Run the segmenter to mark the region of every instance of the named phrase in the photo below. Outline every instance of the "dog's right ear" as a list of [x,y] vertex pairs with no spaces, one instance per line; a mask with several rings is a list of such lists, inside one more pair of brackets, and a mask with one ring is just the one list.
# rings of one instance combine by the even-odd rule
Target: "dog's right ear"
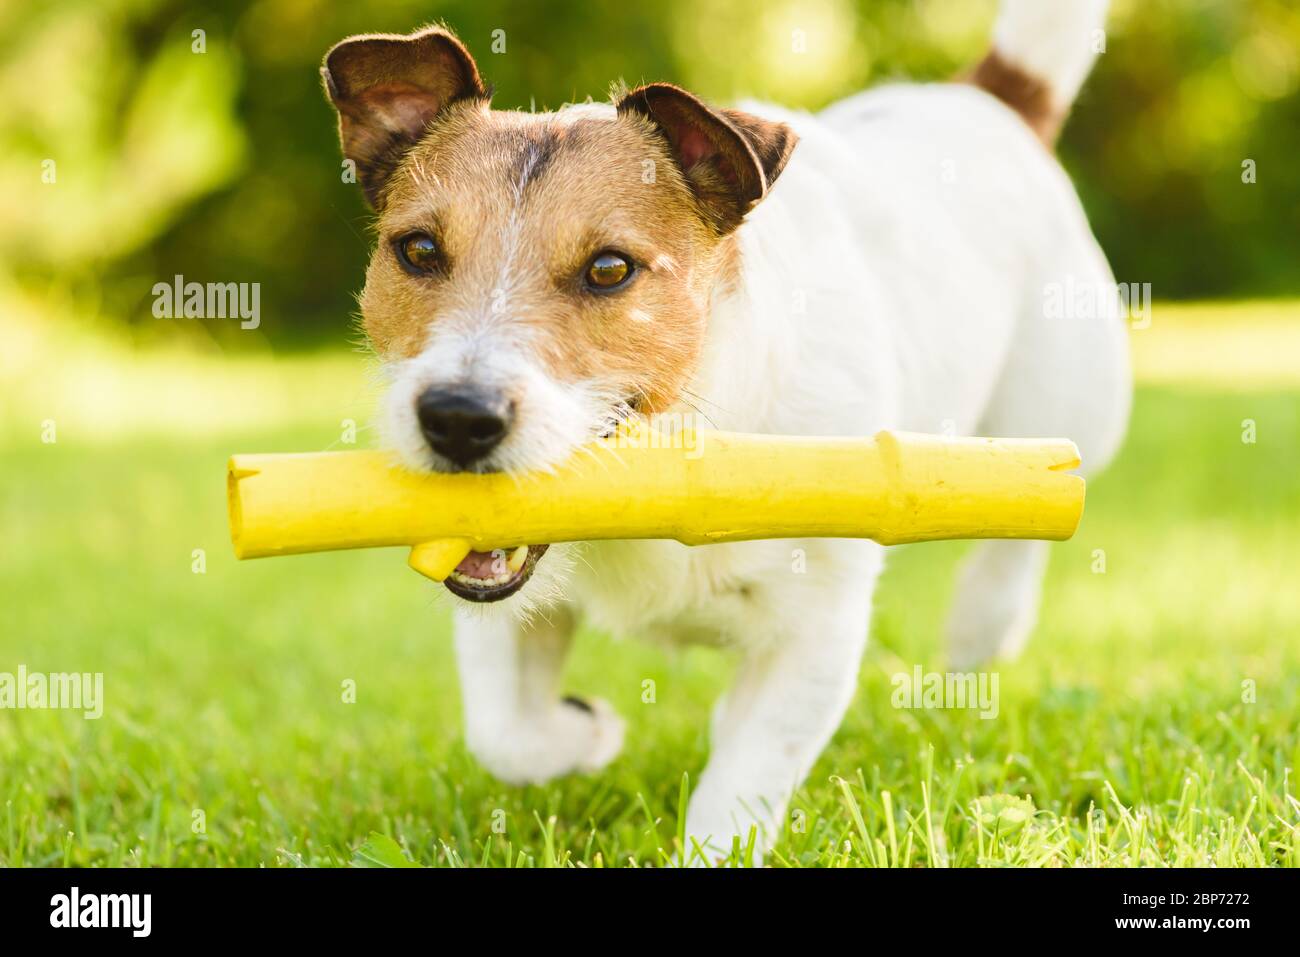
[[341,41],[326,54],[321,71],[327,96],[338,111],[340,139],[344,155],[356,164],[358,178],[372,207],[380,208],[383,186],[408,150],[420,140],[435,117],[452,102],[489,96],[473,59],[459,40],[442,27],[429,27],[409,35],[381,34],[359,35]]

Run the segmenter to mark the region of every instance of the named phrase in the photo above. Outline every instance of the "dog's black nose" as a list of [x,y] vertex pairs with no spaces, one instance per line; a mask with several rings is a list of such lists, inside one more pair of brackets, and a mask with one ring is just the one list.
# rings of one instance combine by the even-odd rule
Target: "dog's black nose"
[[485,391],[460,388],[431,387],[419,395],[416,403],[418,419],[424,436],[432,449],[460,468],[466,468],[487,455],[498,445],[508,432],[513,416],[511,403],[502,396]]

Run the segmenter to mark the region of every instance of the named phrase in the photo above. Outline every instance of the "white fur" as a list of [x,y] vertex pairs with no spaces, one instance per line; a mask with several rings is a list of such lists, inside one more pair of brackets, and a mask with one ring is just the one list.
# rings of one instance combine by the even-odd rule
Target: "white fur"
[[487,309],[476,312],[443,316],[430,327],[425,348],[414,357],[386,364],[388,385],[381,411],[380,429],[384,444],[396,451],[402,462],[412,469],[445,469],[446,463],[426,444],[416,414],[416,398],[430,385],[463,382],[528,398],[518,404],[514,423],[502,443],[478,466],[516,473],[551,470],[576,449],[597,436],[604,418],[623,398],[618,389],[595,382],[557,383],[529,348],[527,326],[507,313],[493,314]]
[[[1104,466],[1122,438],[1130,399],[1125,329],[1118,319],[1046,319],[1044,289],[1051,283],[1110,283],[1111,275],[1065,173],[1014,112],[978,89],[957,85],[887,87],[859,94],[814,117],[751,104],[746,109],[789,122],[801,140],[773,191],[740,228],[743,287],[713,301],[704,359],[690,389],[718,428],[774,433],[866,435],[883,428],[998,435],[1068,436],[1079,443],[1086,471]],[[788,800],[838,725],[853,693],[884,549],[864,540],[757,541],[696,548],[661,541],[588,543],[573,566],[569,599],[519,625],[519,598],[456,620],[469,746],[507,781],[540,781],[569,771],[598,768],[616,754],[623,726],[603,705],[590,714],[558,699],[571,620],[580,613],[599,628],[672,642],[706,642],[734,648],[740,657],[737,681],[713,715],[713,753],[688,807],[687,832],[708,853],[722,853],[757,824],[760,850],[777,834]],[[952,652],[966,666],[1019,647],[1032,626],[1047,546],[1013,541],[978,547],[963,574],[952,624]],[[505,460],[519,467],[557,462],[588,434],[598,391],[565,396],[530,378],[553,425],[531,424]],[[398,374],[398,403],[409,409],[422,377],[465,345],[450,331]],[[1009,40],[1032,6],[1012,0],[999,23],[999,43]],[[478,361],[503,363],[497,375],[539,376],[518,353],[499,360],[480,352]],[[1053,75],[1064,91],[1081,81],[1083,65]],[[1078,12],[1095,4],[1051,4]]]
[[1104,27],[1109,0],[1003,0],[994,32],[994,47],[1003,58],[1036,77],[1047,82],[1057,106],[1065,107],[1072,103],[1089,72],[1099,51],[1104,48]]

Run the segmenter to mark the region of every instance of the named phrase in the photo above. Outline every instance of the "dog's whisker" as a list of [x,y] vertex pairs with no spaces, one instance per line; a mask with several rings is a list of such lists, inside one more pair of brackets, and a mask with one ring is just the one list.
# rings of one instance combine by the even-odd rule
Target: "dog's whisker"
[[694,400],[703,403],[712,407],[718,411],[730,415],[730,411],[719,404],[700,395],[687,388],[681,390],[684,395],[690,396]]

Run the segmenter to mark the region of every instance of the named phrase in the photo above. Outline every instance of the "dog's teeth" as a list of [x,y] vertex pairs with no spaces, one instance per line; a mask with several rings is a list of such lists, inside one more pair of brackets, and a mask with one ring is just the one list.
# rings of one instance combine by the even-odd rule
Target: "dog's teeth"
[[507,561],[507,567],[512,576],[521,570],[528,556],[529,546],[525,545],[521,545],[512,551]]

